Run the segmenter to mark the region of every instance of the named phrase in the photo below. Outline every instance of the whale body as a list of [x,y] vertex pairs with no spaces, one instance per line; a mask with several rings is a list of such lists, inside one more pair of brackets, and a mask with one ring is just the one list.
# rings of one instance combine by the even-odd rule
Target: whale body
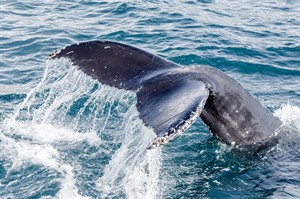
[[115,87],[121,89],[130,90],[136,92],[137,98],[137,109],[140,117],[146,126],[151,127],[158,137],[147,147],[150,149],[157,147],[170,141],[182,133],[192,125],[199,116],[215,137],[222,142],[236,146],[243,146],[260,145],[269,141],[281,124],[280,120],[274,116],[253,97],[243,86],[220,70],[210,67],[204,66],[182,67],[177,64],[135,47],[116,42],[108,41],[89,41],[68,46],[49,55],[50,59],[66,58],[70,59],[72,63],[85,73],[103,84]]

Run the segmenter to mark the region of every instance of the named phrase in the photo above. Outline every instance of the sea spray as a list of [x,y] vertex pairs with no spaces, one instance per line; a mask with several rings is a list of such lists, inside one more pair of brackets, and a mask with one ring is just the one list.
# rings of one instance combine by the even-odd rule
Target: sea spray
[[283,126],[288,126],[289,128],[293,128],[299,132],[300,134],[300,107],[294,105],[288,104],[283,104],[280,108],[275,111],[274,115],[280,118],[280,119],[283,123]]
[[[101,85],[95,80],[88,77],[66,60],[47,61],[43,78],[40,83],[29,92],[24,100],[10,117],[5,118],[1,129],[0,144],[3,149],[0,157],[11,163],[6,165],[7,172],[20,171],[21,168],[26,168],[31,165],[39,165],[39,169],[46,168],[54,172],[54,178],[48,184],[54,184],[59,182],[59,189],[54,190],[49,196],[54,196],[58,198],[85,198],[85,194],[81,190],[85,183],[99,185],[92,188],[96,196],[110,196],[114,197],[125,196],[129,198],[153,198],[157,193],[157,188],[161,158],[161,150],[147,151],[147,146],[155,135],[152,131],[144,126],[139,118],[135,105],[135,98],[133,94]],[[98,179],[92,179],[87,183],[82,174],[88,172],[92,173],[99,170]],[[90,150],[95,151],[86,159],[92,162],[77,162],[78,158],[85,157],[90,154],[84,154]],[[31,189],[34,195],[34,190],[40,189],[33,184]],[[92,165],[92,170],[84,169]],[[101,164],[109,160],[108,165]]]
[[119,149],[114,154],[108,165],[106,167],[104,171],[104,175],[99,179],[97,185],[105,197],[112,197],[116,192],[122,196],[128,198],[155,198],[158,188],[158,183],[161,160],[161,149],[149,151],[146,149],[148,144],[155,136],[155,134],[145,127],[137,117],[136,108],[132,107],[128,112],[125,120],[126,124],[125,130],[125,137]]

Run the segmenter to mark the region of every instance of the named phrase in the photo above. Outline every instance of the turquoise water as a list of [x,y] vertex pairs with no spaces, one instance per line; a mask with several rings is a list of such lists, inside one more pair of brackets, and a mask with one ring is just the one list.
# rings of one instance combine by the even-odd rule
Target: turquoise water
[[[31,1],[1,0],[0,9],[0,198],[300,198],[300,192],[300,4],[299,0],[260,1],[240,0],[242,1],[194,0],[164,1],[157,0],[149,1],[142,0],[130,1],[53,1],[49,0]],[[57,49],[73,43],[95,39],[112,40],[136,46],[187,67],[194,65],[206,65],[220,69],[236,79],[277,116],[284,123],[278,134],[278,143],[258,153],[252,154],[241,153],[219,143],[209,132],[199,119],[191,128],[180,137],[162,148],[150,151],[146,150],[147,145],[156,135],[142,124],[135,106],[136,100],[134,94],[101,85],[73,67],[67,61],[47,61],[48,54]]]

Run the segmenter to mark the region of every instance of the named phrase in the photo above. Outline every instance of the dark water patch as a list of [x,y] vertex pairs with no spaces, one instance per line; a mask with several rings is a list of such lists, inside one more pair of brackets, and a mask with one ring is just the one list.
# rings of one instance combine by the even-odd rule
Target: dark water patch
[[203,26],[198,24],[194,24],[193,23],[189,24],[183,24],[180,26],[181,28],[194,29],[194,30],[197,29],[201,29],[205,27]]
[[102,1],[98,2],[100,1],[80,1],[80,3],[83,7],[86,6],[98,7],[99,6],[100,7],[108,4],[110,2]]
[[136,8],[135,7],[130,5],[131,4],[123,3],[119,5],[118,6],[114,11],[113,9],[112,14],[119,15],[123,15],[127,13],[135,11]]
[[0,95],[0,101],[2,101],[2,103],[13,103],[15,101],[19,101],[25,98],[26,96],[26,94],[7,94],[5,95]]
[[226,17],[231,18],[232,16],[228,14],[218,11],[211,9],[205,8],[207,9],[203,9],[206,11],[214,14],[221,17]]
[[205,4],[214,3],[216,1],[212,0],[197,0],[197,2],[204,3]]
[[282,47],[270,47],[266,49],[268,52],[272,53],[276,56],[277,55],[290,58],[295,57],[299,60],[297,60],[300,64],[300,46],[295,46],[287,47],[289,46],[286,46]]

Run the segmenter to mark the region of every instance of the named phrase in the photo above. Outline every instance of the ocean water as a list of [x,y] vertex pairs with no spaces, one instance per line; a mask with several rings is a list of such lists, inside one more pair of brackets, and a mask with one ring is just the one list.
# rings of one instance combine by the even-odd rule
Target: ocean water
[[[135,199],[174,198],[300,198],[300,5],[300,0],[257,1],[243,0],[181,0],[175,1],[153,0],[108,0],[104,1],[66,0],[61,1],[45,0],[0,0],[0,198],[131,198]],[[147,145],[155,136],[154,132],[143,125],[135,106],[136,99],[134,94],[102,85],[74,68],[70,63],[64,60],[47,61],[48,54],[59,48],[78,42],[98,39],[118,41],[136,46],[175,62],[185,67],[196,65],[205,65],[218,68],[236,79],[256,97],[266,107],[284,123],[277,134],[278,143],[257,153],[246,153],[235,150],[218,142],[209,132],[200,119],[184,134],[162,148],[151,150],[146,150]]]

